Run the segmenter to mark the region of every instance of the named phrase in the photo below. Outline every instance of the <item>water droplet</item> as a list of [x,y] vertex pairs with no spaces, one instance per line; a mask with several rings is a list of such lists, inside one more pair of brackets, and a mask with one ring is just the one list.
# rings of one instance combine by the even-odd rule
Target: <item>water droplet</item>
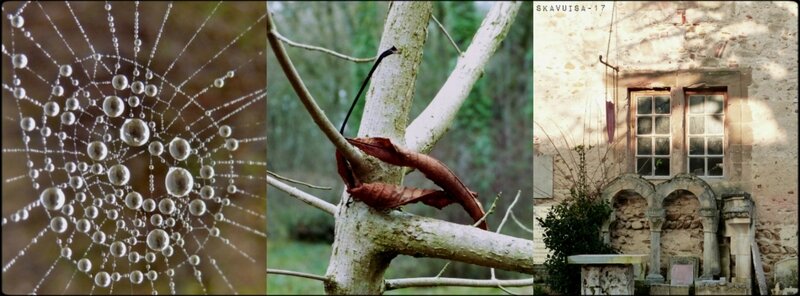
[[112,166],[108,169],[107,174],[109,182],[114,185],[121,186],[127,184],[130,178],[130,172],[127,167],[121,164],[116,165]]
[[112,243],[109,248],[111,254],[116,257],[122,257],[126,255],[127,251],[127,247],[124,243],[120,241],[115,241],[117,242]]
[[218,135],[219,134],[222,137],[227,138],[231,136],[232,132],[232,131],[231,127],[227,125],[222,125],[224,126],[220,126]]
[[192,175],[185,169],[177,167],[170,167],[165,179],[165,185],[168,193],[173,196],[178,197],[182,197],[187,195],[191,190],[193,186],[194,182]]
[[128,80],[126,76],[121,74],[117,74],[119,75],[115,75],[112,79],[112,85],[115,89],[119,90],[123,90],[128,87]]
[[132,92],[136,94],[140,94],[144,92],[145,86],[143,82],[139,81],[136,81],[132,83],[130,87]]
[[216,78],[213,83],[216,88],[222,88],[224,85],[224,80],[220,78]]
[[12,57],[12,64],[14,68],[25,68],[28,63],[27,55],[19,53],[21,54],[14,54]]
[[43,108],[44,112],[44,114],[50,117],[54,117],[57,116],[60,110],[59,104],[53,101],[50,101],[45,104]]
[[152,79],[153,77],[154,76],[152,71],[148,70],[145,74],[145,78],[148,80]]
[[169,144],[168,148],[171,156],[177,160],[184,160],[188,158],[191,152],[191,147],[188,141],[184,139],[179,137],[175,137]]
[[24,98],[26,95],[26,91],[24,88],[20,87],[16,87],[14,90],[13,94],[15,98],[20,99]]
[[131,283],[136,284],[140,284],[142,283],[144,278],[142,272],[138,270],[134,270],[129,275]]
[[91,270],[92,266],[92,265],[91,261],[87,258],[83,258],[79,260],[77,264],[78,270],[82,271],[83,272],[88,272]]
[[72,65],[63,65],[59,67],[59,73],[61,76],[68,77],[72,75],[73,70],[71,66]]
[[206,211],[206,207],[205,203],[201,200],[200,199],[196,199],[189,203],[189,210],[192,215],[197,216],[202,216]]
[[[108,150],[104,142],[97,141],[92,141],[87,146],[87,155],[93,160],[97,161],[101,161],[106,158],[108,154]],[[86,171],[83,168],[82,171]]]
[[237,187],[233,184],[231,184],[227,186],[227,192],[231,194],[233,194],[237,192]]
[[142,44],[142,43],[141,39],[135,39],[134,42],[134,46],[140,47]]
[[105,170],[104,166],[100,163],[96,163],[91,166],[91,169],[90,169],[93,174],[98,175],[103,174]]
[[199,265],[200,261],[200,260],[199,256],[195,255],[191,255],[188,259],[189,264],[195,266]]
[[110,275],[106,272],[105,271],[101,271],[96,274],[94,278],[94,281],[96,285],[104,288],[109,286],[111,281]]
[[137,210],[142,206],[143,200],[142,195],[137,192],[133,191],[129,193],[128,193],[125,198],[125,205],[130,209]]
[[204,179],[210,179],[214,177],[215,172],[213,167],[209,165],[205,165],[200,168],[200,177]]
[[76,110],[80,108],[80,104],[77,98],[76,98],[73,97],[66,100],[65,107],[66,110]]
[[155,210],[156,206],[156,204],[154,200],[149,198],[147,199],[145,199],[142,204],[142,209],[143,209],[147,212],[151,212]]
[[149,139],[150,135],[150,131],[148,127],[144,121],[140,119],[126,119],[122,126],[120,130],[120,139],[125,143],[131,146],[138,147],[144,145]]
[[91,227],[91,223],[86,219],[80,219],[76,224],[76,230],[83,233],[88,233],[89,230],[90,232]]
[[36,123],[34,119],[30,117],[25,117],[20,121],[20,125],[23,130],[29,132],[36,128]]
[[214,193],[214,188],[209,185],[204,185],[200,190],[200,195],[202,198],[207,200],[212,198],[215,192]]
[[93,55],[93,57],[96,61],[100,61],[101,60],[103,56],[101,54],[97,53]]
[[50,128],[45,126],[40,130],[40,134],[44,137],[49,137],[51,134],[51,130]]
[[155,214],[150,217],[150,221],[153,226],[160,227],[163,222],[163,217],[159,214]]
[[[150,270],[147,274],[147,278],[151,281],[156,281],[158,277],[158,275],[156,271],[154,270]],[[154,290],[152,291],[158,293],[156,292],[158,291]]]
[[134,96],[130,96],[128,99],[128,103],[130,107],[137,107],[139,106],[141,102],[139,98],[140,97]]
[[106,238],[106,234],[104,232],[97,230],[92,236],[92,240],[96,243],[101,244],[105,242]]
[[24,19],[22,16],[18,15],[11,17],[10,22],[13,27],[17,28],[21,28],[24,24]]
[[74,189],[78,189],[82,188],[84,184],[84,180],[82,177],[78,176],[71,176],[69,179],[69,186],[73,188]]
[[63,258],[67,258],[67,259],[71,258],[72,254],[72,252],[71,248],[67,247],[63,247],[61,250],[60,254]]
[[67,221],[64,217],[60,216],[59,216],[52,218],[50,222],[50,226],[51,230],[57,233],[64,233],[66,230],[68,225]]
[[60,188],[56,187],[51,187],[44,190],[40,195],[39,199],[41,203],[46,209],[51,210],[59,210],[64,205],[65,201],[65,196],[63,192]]
[[139,262],[141,258],[140,254],[136,251],[131,251],[128,255],[129,262],[133,263],[137,263]]
[[234,139],[227,139],[225,142],[225,148],[230,151],[234,151],[238,149],[239,144],[238,140]]
[[75,122],[76,118],[73,112],[63,112],[61,116],[61,122],[66,125],[73,125]]
[[232,71],[228,71],[226,75],[227,78],[233,78],[235,73],[233,72],[235,71],[230,70]]
[[158,92],[158,88],[154,85],[150,84],[145,87],[145,94],[150,97],[152,97],[156,96]]
[[163,144],[159,141],[154,141],[149,144],[148,149],[149,153],[154,156],[159,156],[163,153],[164,149],[164,148]]
[[150,231],[147,237],[146,241],[149,248],[155,251],[160,251],[170,244],[170,239],[166,231],[159,229],[155,229]]
[[124,112],[125,108],[124,103],[120,97],[114,96],[107,96],[103,102],[103,111],[107,116],[112,117],[118,117]]
[[220,232],[219,228],[215,227],[213,227],[209,230],[209,234],[213,237],[218,237],[220,233]]
[[64,89],[61,85],[57,85],[53,87],[51,93],[54,96],[59,97],[63,95],[64,93]]

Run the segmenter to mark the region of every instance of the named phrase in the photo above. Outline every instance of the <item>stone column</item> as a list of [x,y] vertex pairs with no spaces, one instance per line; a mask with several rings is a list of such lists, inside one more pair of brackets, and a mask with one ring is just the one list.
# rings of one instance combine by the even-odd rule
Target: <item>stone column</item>
[[701,208],[699,211],[702,218],[704,236],[703,251],[703,272],[699,279],[704,280],[712,280],[714,275],[719,275],[720,271],[720,265],[719,248],[717,238],[717,234],[719,214],[715,208]]
[[661,228],[665,219],[665,213],[664,209],[649,209],[647,212],[647,217],[650,222],[650,231],[651,235],[650,244],[650,263],[649,272],[646,278],[647,281],[651,283],[664,283],[665,281],[664,277],[660,274],[660,259],[661,249],[660,245],[661,233]]
[[749,232],[750,230],[750,211],[751,207],[749,199],[744,196],[734,196],[724,200],[723,216],[725,220],[726,236],[731,237],[731,253],[735,258],[735,268],[732,282],[749,283],[752,276],[751,269],[752,265],[751,252],[751,244]]

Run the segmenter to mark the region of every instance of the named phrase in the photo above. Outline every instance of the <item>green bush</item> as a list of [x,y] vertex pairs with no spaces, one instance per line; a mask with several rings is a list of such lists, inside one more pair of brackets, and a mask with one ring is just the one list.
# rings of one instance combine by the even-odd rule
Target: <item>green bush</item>
[[544,264],[548,274],[547,281],[549,287],[559,293],[567,295],[580,295],[580,265],[567,265],[567,257],[572,255],[585,254],[601,254],[618,253],[615,249],[609,245],[604,243],[600,235],[600,231],[603,221],[608,217],[612,210],[611,206],[600,198],[599,190],[588,185],[585,178],[585,161],[583,155],[585,151],[582,146],[577,146],[576,150],[580,156],[581,162],[578,168],[580,176],[570,190],[570,197],[554,207],[543,220],[540,216],[536,218],[544,230],[544,242],[547,248],[552,251]]

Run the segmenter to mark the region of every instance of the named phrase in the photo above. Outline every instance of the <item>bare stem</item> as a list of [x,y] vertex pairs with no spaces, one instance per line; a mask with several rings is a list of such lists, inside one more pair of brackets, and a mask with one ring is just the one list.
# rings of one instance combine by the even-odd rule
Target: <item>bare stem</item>
[[307,273],[278,269],[273,269],[267,268],[266,270],[267,274],[274,274],[292,276],[299,277],[316,280],[325,282],[327,279],[323,276]]
[[378,57],[364,58],[357,58],[345,55],[326,48],[304,44],[292,41],[273,29],[272,33],[276,36],[275,37],[287,44],[294,47],[326,53],[339,58],[353,62],[360,63],[372,62]]
[[345,138],[339,133],[316,102],[305,85],[277,36],[269,7],[267,9],[266,19],[268,35],[267,33],[268,40],[283,71],[304,106],[320,129],[337,149],[342,152],[344,156],[351,164],[357,173],[366,171],[367,165],[360,152],[347,142]]
[[308,204],[326,212],[334,216],[337,209],[337,207],[321,199],[289,185],[278,180],[270,176],[267,176],[267,180],[268,184],[278,189],[287,193],[291,196]]
[[320,186],[311,184],[297,180],[282,176],[276,173],[269,171],[266,172],[276,178],[289,182],[306,186],[311,188],[325,190],[332,190],[332,188],[330,187]]
[[424,287],[447,286],[480,287],[497,287],[501,285],[505,287],[518,287],[533,286],[533,279],[499,280],[485,280],[458,278],[446,278],[424,277],[422,278],[390,279],[385,282],[387,291],[390,290],[413,287]]
[[444,27],[432,13],[431,16],[434,21],[445,35],[453,46],[456,49],[460,57],[462,54],[462,52],[454,40],[447,31]]

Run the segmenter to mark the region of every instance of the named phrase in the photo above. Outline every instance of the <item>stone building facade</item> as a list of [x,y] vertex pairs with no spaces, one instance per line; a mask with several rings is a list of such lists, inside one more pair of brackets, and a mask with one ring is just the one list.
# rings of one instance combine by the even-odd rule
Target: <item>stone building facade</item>
[[[728,197],[749,196],[754,208],[744,216],[754,222],[754,238],[768,284],[773,285],[774,266],[781,260],[798,257],[798,4],[790,2],[757,3],[734,2],[534,2],[534,175],[535,187],[534,216],[540,216],[569,195],[570,176],[576,167],[575,153],[570,149],[578,145],[592,146],[586,155],[589,180],[603,185],[604,196],[614,205],[615,212],[605,228],[608,241],[626,254],[652,254],[652,248],[660,249],[658,256],[650,255],[660,270],[647,275],[667,277],[670,257],[693,256],[700,260],[700,276],[736,276],[736,254],[743,251],[734,232],[734,210],[724,208]],[[535,262],[542,263],[547,252],[539,241],[541,230],[534,224]]]

